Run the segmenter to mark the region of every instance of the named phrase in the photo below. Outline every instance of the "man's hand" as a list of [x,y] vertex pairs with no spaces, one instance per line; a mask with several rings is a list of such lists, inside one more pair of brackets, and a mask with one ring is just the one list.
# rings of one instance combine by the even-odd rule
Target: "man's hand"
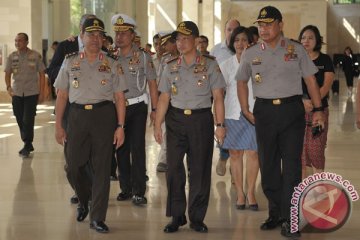
[[150,126],[152,126],[155,122],[156,112],[154,111],[153,110],[150,114]]
[[124,142],[125,135],[124,134],[124,128],[122,128],[118,127],[115,132],[114,135],[114,139],[113,143],[115,146],[117,150]]
[[245,118],[253,125],[255,125],[255,118],[252,112],[248,111],[244,112],[242,112]]
[[219,145],[221,146],[224,142],[225,135],[226,133],[226,129],[223,127],[216,127],[215,132],[215,137],[218,142]]
[[65,130],[61,127],[60,128],[56,128],[55,131],[55,137],[58,144],[63,145],[65,145],[63,144],[67,141],[66,137],[67,138]]
[[312,125],[315,126],[321,125],[321,126],[324,130],[325,124],[324,126],[325,118],[324,112],[318,111],[316,112],[314,112],[312,116]]
[[12,87],[9,87],[7,90],[7,92],[11,98],[12,96],[13,98],[14,94]]
[[154,128],[154,137],[157,143],[160,144],[161,144],[163,140],[162,136],[162,132],[161,125],[159,126],[155,125]]
[[313,105],[310,99],[304,99],[302,100],[304,105],[305,111],[306,113],[310,113],[313,109]]

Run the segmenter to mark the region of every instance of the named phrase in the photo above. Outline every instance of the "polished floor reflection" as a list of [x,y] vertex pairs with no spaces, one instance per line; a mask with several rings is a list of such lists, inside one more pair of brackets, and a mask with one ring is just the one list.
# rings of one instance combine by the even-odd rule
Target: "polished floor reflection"
[[[0,159],[1,163],[0,174],[0,240],[17,240],[34,239],[38,240],[89,239],[210,239],[281,239],[280,229],[266,232],[259,230],[259,225],[267,216],[266,201],[262,192],[259,178],[257,186],[257,197],[260,209],[257,213],[249,210],[239,211],[234,208],[236,195],[231,183],[229,172],[223,177],[216,176],[215,169],[218,152],[214,153],[212,186],[210,203],[205,222],[209,228],[209,233],[205,234],[197,233],[190,230],[188,225],[184,226],[179,232],[172,234],[166,234],[162,232],[164,225],[170,220],[164,216],[167,192],[164,173],[156,173],[157,155],[159,147],[153,140],[151,127],[147,133],[147,173],[151,179],[147,182],[147,190],[148,204],[144,207],[137,207],[128,202],[117,202],[116,197],[119,191],[118,182],[112,182],[107,220],[111,232],[107,234],[100,234],[89,229],[89,222],[87,218],[82,224],[75,221],[76,206],[70,204],[69,199],[73,192],[68,184],[63,170],[64,160],[61,146],[57,145],[54,139],[54,129],[53,102],[48,102],[38,107],[34,145],[35,151],[31,158],[22,159],[18,154],[18,150],[22,147],[15,119],[12,115],[11,105],[7,103],[0,104]],[[339,174],[350,181],[360,193],[360,131],[354,126],[355,97],[348,98],[344,87],[345,81],[341,81],[341,92],[339,96],[331,96],[330,103],[330,123],[328,140],[326,170]],[[349,221],[340,229],[331,233],[303,233],[302,239],[359,239],[360,231],[360,201],[353,203],[353,210]]]

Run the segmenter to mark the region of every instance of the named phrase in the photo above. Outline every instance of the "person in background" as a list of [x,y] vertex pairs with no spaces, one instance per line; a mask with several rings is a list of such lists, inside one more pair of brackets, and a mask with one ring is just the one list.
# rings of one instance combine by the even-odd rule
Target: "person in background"
[[106,50],[106,52],[114,52],[115,50],[113,46],[113,38],[109,35],[105,35],[104,37],[102,49]]
[[141,45],[141,37],[139,33],[140,32],[136,32],[136,34],[133,41],[136,46],[140,48],[142,48]]
[[315,75],[317,83],[320,88],[320,92],[325,116],[324,127],[319,133],[314,133],[312,125],[313,105],[304,81],[302,82],[303,86],[303,100],[305,111],[305,117],[306,123],[302,156],[302,177],[303,179],[312,174],[324,171],[325,163],[325,151],[327,140],[329,114],[328,105],[329,91],[331,88],[334,78],[334,67],[331,59],[328,55],[321,53],[322,42],[322,38],[317,27],[312,25],[308,25],[301,30],[298,39],[304,47],[313,62],[317,66],[318,71]]
[[204,35],[200,35],[197,40],[197,50],[202,54],[207,54],[208,56],[209,52],[208,49],[207,51],[208,43],[208,38]]
[[[225,34],[225,38],[222,42],[215,45],[210,52],[210,55],[214,56],[216,59],[219,65],[225,60],[229,58],[235,54],[228,48],[232,32],[234,29],[240,26],[240,22],[238,20],[234,19],[229,19],[225,24],[225,28],[224,30]],[[216,173],[220,176],[224,176],[226,173],[226,166],[227,160],[229,157],[229,153],[228,151],[223,149],[219,146],[220,154],[219,159],[216,166]]]
[[145,46],[144,50],[151,55],[151,56],[155,54],[155,52],[152,52],[151,48],[152,50],[152,45],[149,43],[148,42]]
[[249,30],[252,35],[253,39],[253,44],[256,44],[258,42],[259,38],[258,28],[255,26],[251,26],[247,28],[249,29]]
[[[29,157],[30,153],[34,151],[33,143],[34,135],[34,127],[37,104],[43,102],[44,98],[45,71],[45,67],[40,54],[32,49],[28,48],[29,40],[27,33],[18,33],[15,38],[15,46],[17,50],[11,53],[8,57],[5,68],[5,81],[7,93],[11,96],[12,100],[13,113],[16,119],[20,132],[21,138],[24,144],[22,149],[19,150],[19,155],[23,157]],[[11,80],[13,77],[13,83]]]
[[349,46],[345,48],[344,53],[344,59],[342,65],[343,70],[345,75],[347,87],[348,87],[348,97],[351,98],[352,96],[353,90],[354,72],[354,63],[355,61],[352,50]]
[[[157,71],[158,71],[161,60],[161,58],[164,52],[164,50],[161,46],[160,34],[158,33],[153,36],[153,44],[156,54],[155,54],[152,56],[154,65],[156,70]],[[160,79],[157,79],[157,83],[159,80]]]
[[[178,57],[179,55],[179,51],[177,50],[176,41],[172,36],[172,31],[166,31],[158,33],[161,35],[161,41],[160,46],[164,49],[164,53],[161,60],[160,66],[158,72],[158,76],[161,80],[161,76],[167,63],[173,59]],[[158,164],[156,168],[157,172],[166,172],[167,170],[167,161],[166,154],[167,156],[166,145],[166,130],[165,123],[163,123],[162,126],[163,133],[163,137],[164,141],[162,141],[158,159]]]
[[[301,44],[287,38],[282,35],[283,26],[282,15],[278,9],[272,6],[266,6],[260,10],[257,20],[259,32],[262,41],[248,48],[243,52],[238,70],[235,77],[238,81],[238,93],[242,114],[255,126],[260,166],[262,189],[268,201],[269,211],[269,217],[259,228],[265,231],[274,229],[281,225],[281,235],[293,238],[301,236],[299,231],[293,232],[290,223],[290,209],[292,196],[294,189],[301,181],[301,155],[305,130],[304,107],[302,101],[302,77],[306,85],[313,104],[312,126],[323,127],[324,123],[324,117],[319,88],[314,75],[318,70]],[[249,77],[252,81],[253,93],[256,98],[253,112],[249,111],[248,85]]]
[[[235,73],[237,72],[233,70],[238,68],[240,63],[240,59],[243,52],[252,42],[252,35],[248,29],[244,27],[238,27],[233,30],[230,40],[229,45],[230,50],[236,54],[220,64],[220,67],[227,85],[224,105],[225,103],[225,123],[227,130],[227,132],[222,149],[228,149],[230,154],[230,161],[231,173],[237,192],[236,208],[244,211],[247,197],[250,210],[257,211],[258,207],[255,196],[255,186],[257,177],[259,170],[259,164],[257,150],[255,127],[242,115],[238,98],[237,89],[237,82],[235,78]],[[243,174],[243,164],[244,152],[246,155],[246,172],[247,194],[244,193]],[[251,82],[249,81],[249,108],[252,112],[254,101],[251,86]]]

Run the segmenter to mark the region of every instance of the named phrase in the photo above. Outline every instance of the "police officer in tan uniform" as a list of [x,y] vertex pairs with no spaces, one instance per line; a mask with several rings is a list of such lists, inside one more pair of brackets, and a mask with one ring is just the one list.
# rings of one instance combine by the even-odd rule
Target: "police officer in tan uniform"
[[[56,139],[59,144],[67,143],[67,155],[66,159],[68,175],[71,179],[80,202],[78,209],[77,221],[81,222],[85,219],[89,211],[88,201],[91,197],[90,227],[101,233],[110,231],[104,221],[105,221],[108,203],[110,183],[109,179],[113,149],[113,144],[118,148],[123,144],[124,137],[125,101],[124,92],[127,88],[122,68],[119,62],[108,56],[101,49],[104,31],[104,24],[100,19],[92,18],[85,21],[80,35],[84,44],[84,51],[76,52],[67,56],[63,63],[54,85],[58,90],[58,95],[56,103]],[[70,106],[66,133],[62,124],[65,107],[69,100]],[[93,172],[93,180],[89,179],[86,169],[89,162]]]
[[117,198],[118,201],[123,201],[131,198],[134,205],[142,205],[147,204],[147,200],[145,196],[146,188],[146,163],[145,144],[146,122],[148,114],[148,95],[146,91],[146,85],[148,84],[150,95],[152,112],[149,117],[154,120],[158,96],[156,80],[156,72],[151,57],[148,53],[136,46],[133,42],[135,35],[136,22],[130,17],[124,14],[117,14],[112,17],[112,22],[115,33],[115,44],[118,49],[117,54],[127,81],[129,90],[125,95],[126,99],[125,140],[124,145],[117,150],[117,158],[119,170],[119,179],[121,191]]
[[167,155],[168,168],[167,173],[167,182],[168,192],[166,216],[172,217],[172,221],[164,227],[164,232],[174,232],[187,223],[185,215],[186,207],[186,201],[185,188],[186,178],[183,160],[185,154],[187,154],[190,173],[189,184],[189,194],[188,215],[191,223],[189,227],[199,232],[207,232],[208,228],[203,222],[207,211],[210,190],[212,158],[213,154],[214,120],[211,110],[212,103],[210,99],[213,95],[216,112],[216,126],[215,135],[221,145],[225,136],[223,90],[226,85],[215,58],[208,55],[201,55],[196,49],[196,39],[199,35],[198,27],[191,21],[180,22],[173,36],[176,40],[177,47],[181,55],[169,61],[166,65],[161,78],[159,88],[160,94],[155,121],[154,137],[158,143],[163,142],[161,125],[165,118],[166,127]]
[[[158,33],[161,35],[160,46],[164,49],[164,53],[162,57],[160,65],[158,71],[158,75],[160,81],[162,73],[167,63],[167,62],[176,57],[180,54],[179,53],[177,49],[176,42],[174,38],[172,38],[172,32],[174,31],[166,31]],[[161,147],[158,158],[159,160],[156,170],[159,172],[166,172],[167,170],[166,149],[166,130],[165,123],[163,123],[162,126],[163,133],[163,137],[164,141],[162,142]]]
[[[313,125],[324,125],[324,118],[319,89],[314,76],[317,69],[301,44],[283,37],[282,32],[283,25],[282,16],[279,10],[271,6],[267,6],[260,10],[257,20],[261,41],[246,50],[242,55],[239,68],[235,77],[238,81],[238,94],[242,112],[247,119],[255,125],[257,139],[261,173],[262,187],[269,204],[269,218],[259,227],[263,230],[271,230],[282,224],[281,235],[288,237],[299,237],[301,232],[291,232],[290,223],[290,204],[292,193],[301,180],[301,157],[305,127],[304,108],[302,101],[302,78],[304,79],[311,97],[314,106]],[[247,80],[252,79],[253,92],[256,99],[253,113],[249,112]]]
[[[32,142],[34,137],[34,126],[37,103],[43,101],[44,95],[45,73],[44,74],[45,67],[42,61],[41,55],[37,52],[28,48],[28,35],[25,33],[18,33],[15,39],[15,45],[18,51],[15,51],[10,54],[6,63],[5,72],[5,81],[8,94],[12,97],[13,112],[20,130],[21,138],[24,143],[23,147],[19,152],[20,155],[27,158],[34,149]],[[14,82],[11,82],[11,77],[13,77]]]

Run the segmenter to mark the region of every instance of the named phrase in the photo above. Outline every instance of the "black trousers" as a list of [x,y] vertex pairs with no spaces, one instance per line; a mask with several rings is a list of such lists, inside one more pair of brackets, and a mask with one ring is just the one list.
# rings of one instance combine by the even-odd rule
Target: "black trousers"
[[270,103],[255,102],[254,110],[256,135],[257,135],[258,151],[263,191],[268,200],[269,208],[269,216],[277,217],[281,217],[286,219],[290,219],[290,206],[291,196],[295,187],[301,182],[301,157],[305,127],[305,115],[303,103],[300,99],[299,101],[277,105],[273,105]]
[[26,96],[22,97],[18,96],[13,96],[12,99],[13,112],[16,118],[17,123],[19,127],[22,141],[26,144],[30,144],[33,142],[34,134],[34,126],[36,113],[36,109],[39,95],[33,95],[31,96]]
[[119,174],[120,187],[122,192],[130,193],[131,192],[136,195],[143,196],[145,195],[146,187],[146,169],[145,138],[147,114],[148,113],[147,104],[143,102],[135,104],[126,107],[125,132],[125,139],[124,143],[117,151],[117,159]]
[[205,217],[208,206],[210,192],[211,178],[211,171],[214,142],[214,133],[213,116],[210,110],[203,112],[190,115],[185,115],[170,107],[165,117],[167,136],[167,158],[168,162],[167,179],[167,185],[168,191],[166,216],[172,216],[176,217],[185,214],[186,208],[186,196],[185,192],[186,176],[183,160],[186,153],[188,166],[190,172],[189,183],[189,199],[188,214],[190,221],[195,222],[203,221]]
[[[108,104],[91,110],[80,109],[71,105],[69,110],[66,153],[67,173],[70,180],[69,182],[73,185],[81,203],[86,205],[90,197],[92,198],[91,206],[90,219],[96,221],[105,221],[108,204],[110,185],[110,172],[113,147],[113,138],[116,127],[116,111],[113,103]],[[89,164],[93,173],[93,181],[88,172]]]

